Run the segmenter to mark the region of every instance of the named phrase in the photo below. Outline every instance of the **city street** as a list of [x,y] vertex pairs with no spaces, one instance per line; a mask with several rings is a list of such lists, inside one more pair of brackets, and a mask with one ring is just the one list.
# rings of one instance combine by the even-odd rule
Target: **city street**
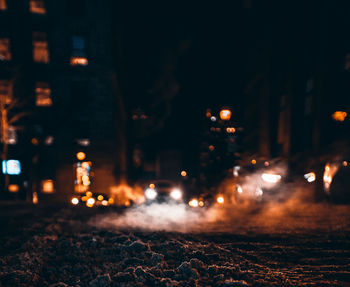
[[266,204],[262,205],[214,207],[201,210],[192,210],[186,207],[168,205],[160,208],[154,205],[120,209],[75,208],[62,206],[31,206],[23,204],[2,203],[1,209],[0,278],[0,286],[268,286],[350,286],[350,206],[340,205],[289,202],[284,204]]

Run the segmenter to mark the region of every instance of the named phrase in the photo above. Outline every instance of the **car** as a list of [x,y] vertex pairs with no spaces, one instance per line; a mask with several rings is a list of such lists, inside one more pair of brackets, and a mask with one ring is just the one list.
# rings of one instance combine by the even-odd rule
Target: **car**
[[113,204],[114,202],[113,198],[111,198],[108,196],[104,194],[96,193],[90,192],[92,191],[87,191],[86,193],[80,194],[76,194],[71,198],[70,203],[75,206],[98,207],[102,206],[103,207],[109,206]]
[[184,198],[184,194],[183,189],[181,185],[169,180],[154,180],[145,186],[144,190],[145,202],[146,204],[155,203],[183,203]]

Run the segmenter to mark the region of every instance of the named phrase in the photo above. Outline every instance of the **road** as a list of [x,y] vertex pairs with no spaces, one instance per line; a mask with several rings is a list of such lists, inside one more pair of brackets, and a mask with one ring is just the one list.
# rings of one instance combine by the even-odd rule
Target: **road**
[[102,210],[61,206],[34,206],[23,204],[1,204],[0,221],[2,225],[0,247],[0,286],[181,286],[350,286],[350,207],[343,205],[313,204],[280,206],[272,205],[266,206],[213,208],[208,210],[196,211],[185,209],[174,209],[179,216],[179,222],[169,220],[173,206],[165,206],[166,214],[161,215],[155,206],[123,210],[119,209],[108,209]]

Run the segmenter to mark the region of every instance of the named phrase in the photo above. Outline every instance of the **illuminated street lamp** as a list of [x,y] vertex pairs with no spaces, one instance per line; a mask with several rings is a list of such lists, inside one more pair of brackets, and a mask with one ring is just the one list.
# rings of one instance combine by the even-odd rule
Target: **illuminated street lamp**
[[231,111],[228,109],[222,109],[220,112],[220,116],[221,120],[230,120],[232,112],[231,114]]
[[76,155],[77,159],[80,160],[84,160],[86,156],[87,155],[83,152],[78,152]]

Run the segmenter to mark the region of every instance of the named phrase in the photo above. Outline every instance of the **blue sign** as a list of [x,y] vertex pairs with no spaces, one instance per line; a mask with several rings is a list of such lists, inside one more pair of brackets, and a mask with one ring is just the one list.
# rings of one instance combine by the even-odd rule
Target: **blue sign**
[[21,166],[20,161],[10,159],[12,160],[2,161],[2,170],[3,174],[15,175],[19,175],[21,172]]

